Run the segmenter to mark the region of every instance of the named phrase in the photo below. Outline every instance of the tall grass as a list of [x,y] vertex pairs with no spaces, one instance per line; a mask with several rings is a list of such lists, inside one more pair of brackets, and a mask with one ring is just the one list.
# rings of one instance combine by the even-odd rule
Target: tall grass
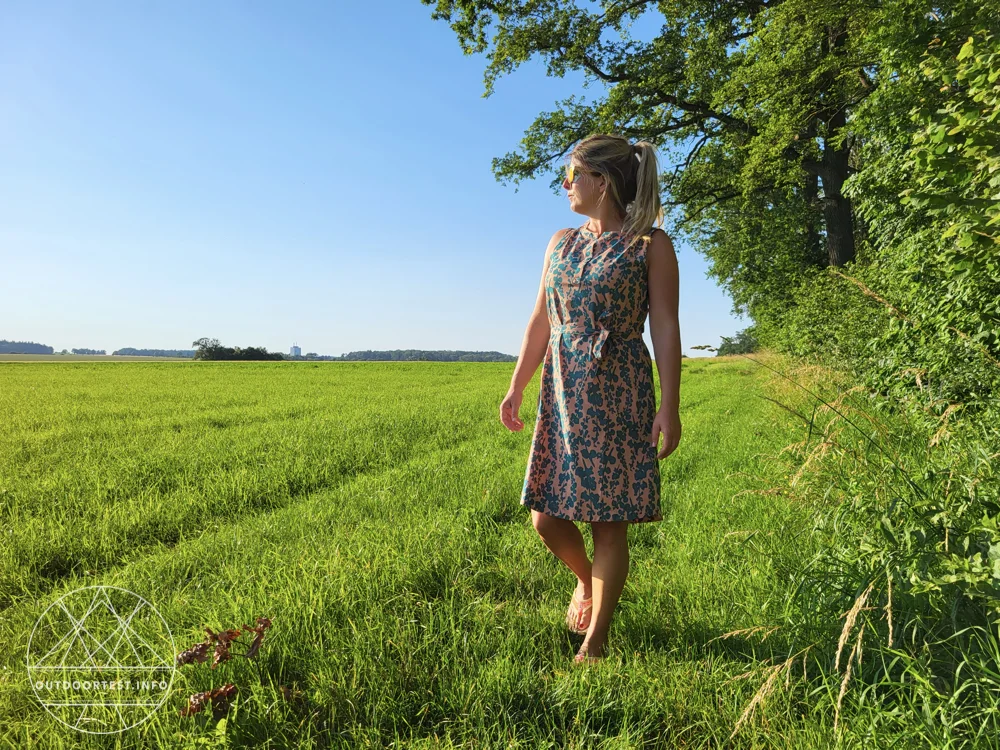
[[[847,375],[819,366],[786,363],[785,372],[759,362],[780,377],[786,400],[796,390],[808,395],[807,409],[779,404],[800,421],[805,437],[785,447],[799,466],[788,482],[814,511],[813,536],[819,548],[796,575],[786,601],[786,627],[796,642],[806,642],[833,696],[831,677],[838,675],[833,728],[841,734],[844,707],[864,716],[870,736],[903,733],[935,747],[994,747],[1000,734],[1000,644],[997,627],[1000,562],[994,465],[996,436],[983,433],[981,423],[948,422],[949,410],[938,421],[886,403],[883,395],[850,385]],[[827,633],[833,612],[842,623],[834,648]]]

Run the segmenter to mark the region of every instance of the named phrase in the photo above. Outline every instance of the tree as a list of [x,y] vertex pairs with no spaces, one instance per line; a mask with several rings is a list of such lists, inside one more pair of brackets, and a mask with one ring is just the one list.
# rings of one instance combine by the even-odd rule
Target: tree
[[[585,10],[568,1],[522,2],[515,0],[421,0],[434,7],[432,18],[449,22],[466,54],[486,52],[485,96],[491,94],[496,79],[537,55],[545,60],[549,75],[562,76],[568,70],[582,70],[587,81],[605,84],[605,96],[587,105],[570,96],[556,111],[541,114],[525,132],[520,151],[492,160],[497,179],[525,180],[561,161],[577,141],[593,132],[612,132],[652,142],[671,153],[676,164],[661,178],[675,231],[686,235],[710,260],[710,272],[732,293],[735,313],[779,315],[803,268],[846,265],[856,259],[857,238],[865,232],[843,185],[860,168],[857,147],[868,135],[852,127],[852,116],[877,89],[893,83],[898,55],[919,55],[935,34],[949,33],[951,19],[976,6],[961,2],[936,3],[934,14],[916,0],[842,0],[680,0],[605,2],[599,13]],[[660,34],[648,43],[631,38],[626,25],[650,9],[664,16]],[[879,101],[895,107],[888,96]]]
[[257,361],[262,360],[267,361],[284,360],[283,354],[277,352],[273,353],[269,352],[263,347],[225,347],[216,339],[201,338],[192,343],[197,348],[193,359],[200,360],[250,360]]
[[724,356],[728,355],[753,353],[756,349],[757,343],[751,328],[740,330],[734,337],[721,336],[722,342],[717,351],[715,356]]
[[206,337],[202,337],[191,344],[196,350],[194,357],[195,360],[206,359],[220,359],[219,353],[224,349],[219,340],[214,338],[210,339]]

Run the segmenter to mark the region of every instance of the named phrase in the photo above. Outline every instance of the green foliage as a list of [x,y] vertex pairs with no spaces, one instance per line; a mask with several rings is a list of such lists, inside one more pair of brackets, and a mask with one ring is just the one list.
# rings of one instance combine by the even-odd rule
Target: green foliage
[[[921,55],[896,53],[899,74],[861,109],[854,125],[868,136],[859,149],[860,168],[845,187],[865,225],[862,259],[848,270],[832,268],[810,274],[794,291],[781,319],[758,324],[764,343],[799,356],[813,358],[849,373],[861,395],[851,408],[841,403],[837,413],[851,418],[852,429],[834,434],[810,421],[809,429],[834,446],[834,456],[816,478],[815,492],[838,499],[816,522],[824,546],[795,591],[800,603],[808,599],[817,613],[849,608],[866,589],[875,612],[860,615],[883,658],[860,677],[899,697],[908,690],[951,743],[971,742],[1000,697],[997,626],[1000,621],[1000,479],[995,468],[1000,449],[1000,352],[998,348],[1000,281],[997,204],[1000,169],[997,133],[1000,68],[996,30],[975,23],[980,11],[967,6],[965,15],[949,15]],[[891,639],[886,616],[891,594],[894,626]]]
[[725,356],[735,354],[744,354],[753,353],[757,348],[757,342],[753,332],[752,327],[740,331],[733,337],[722,337],[722,344],[717,348],[716,356]]
[[919,235],[935,249],[929,260],[942,283],[930,293],[925,284],[912,301],[929,305],[928,314],[938,318],[939,323],[951,325],[995,355],[1000,353],[1000,54],[997,50],[1000,35],[979,27],[957,51],[941,43],[932,45],[921,67],[923,73],[949,95],[946,103],[932,112],[919,107],[913,115],[922,125],[904,163],[912,177],[911,186],[902,191],[901,204],[926,217],[927,229]]
[[[863,295],[856,294],[850,304],[858,307],[876,299],[890,315],[881,331],[859,330],[856,337],[869,342],[869,355],[854,362],[852,368],[883,393],[939,415],[948,407],[962,410],[962,418],[983,418],[1000,386],[1000,242],[998,198],[1000,183],[997,124],[1000,113],[1000,57],[995,50],[997,35],[980,26],[969,34],[969,19],[952,19],[952,26],[930,41],[925,54],[902,65],[899,88],[885,97],[892,105],[911,104],[906,117],[889,118],[872,110],[862,114],[860,126],[879,130],[863,151],[871,167],[853,178],[846,187],[869,227],[869,261],[854,271],[854,282]],[[900,384],[901,372],[911,373]]]
[[[1000,37],[981,27],[962,46],[956,55],[938,40],[928,51],[927,59],[921,66],[922,72],[950,95],[944,106],[930,113],[918,108],[914,116],[924,124],[908,157],[914,176],[915,186],[902,191],[903,204],[921,210],[946,226],[941,240],[953,239],[959,248],[970,248],[977,245],[993,251],[1000,239],[1000,115],[1000,53],[996,50]],[[997,265],[988,265],[964,270],[967,275],[977,271],[996,277]]]
[[763,346],[802,358],[837,364],[842,368],[863,367],[873,355],[871,343],[891,318],[881,306],[862,297],[860,301],[852,297],[853,287],[831,268],[804,270],[801,280],[788,291],[788,302],[781,311],[781,315],[768,315],[755,326]]
[[263,347],[249,347],[245,348],[235,347],[225,347],[216,339],[209,339],[204,337],[193,342],[192,346],[196,347],[193,359],[198,360],[230,360],[259,361],[284,360],[283,354],[269,352]]

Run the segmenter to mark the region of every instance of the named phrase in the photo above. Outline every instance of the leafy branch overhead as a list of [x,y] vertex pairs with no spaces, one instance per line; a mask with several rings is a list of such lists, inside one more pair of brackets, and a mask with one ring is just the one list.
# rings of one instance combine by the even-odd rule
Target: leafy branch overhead
[[[562,183],[558,168],[575,143],[592,132],[608,132],[653,142],[674,161],[660,178],[674,227],[711,260],[711,273],[730,290],[736,312],[748,313],[755,304],[780,304],[784,290],[799,280],[802,268],[841,266],[854,260],[865,229],[844,187],[850,177],[865,168],[860,150],[873,134],[854,126],[854,116],[877,109],[881,116],[899,119],[920,96],[935,96],[923,86],[898,86],[900,68],[915,63],[932,39],[964,34],[959,14],[947,4],[931,15],[923,3],[907,0],[875,4],[864,0],[830,3],[823,0],[680,0],[603,2],[586,8],[568,0],[525,1],[421,0],[433,8],[431,18],[449,23],[465,53],[486,55],[485,96],[490,97],[499,78],[537,56],[551,77],[581,71],[586,85],[601,84],[602,94],[589,103],[572,95],[528,125],[518,149],[492,161],[497,180],[519,182],[549,171],[553,191]],[[649,30],[639,39],[632,33],[637,21]],[[773,297],[760,289],[761,283],[775,290]]]

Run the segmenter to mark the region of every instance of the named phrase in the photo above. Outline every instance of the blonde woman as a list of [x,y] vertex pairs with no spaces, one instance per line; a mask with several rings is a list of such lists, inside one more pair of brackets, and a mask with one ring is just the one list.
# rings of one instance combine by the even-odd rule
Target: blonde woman
[[[523,391],[540,363],[543,367],[536,422],[520,502],[531,509],[533,525],[548,549],[574,573],[578,581],[566,617],[567,628],[584,637],[575,662],[603,659],[612,615],[621,595],[629,569],[628,524],[661,520],[659,460],[671,454],[680,440],[679,389],[681,355],[678,319],[678,268],[672,242],[661,228],[663,213],[659,195],[658,168],[654,145],[598,133],[579,142],[570,154],[564,183],[571,210],[588,218],[583,226],[557,231],[546,248],[541,283],[509,389],[500,407],[501,422],[512,431],[524,429],[519,414]],[[642,337],[647,312],[661,387],[660,407],[657,411],[651,357]],[[589,559],[577,521],[591,524],[594,559]]]

